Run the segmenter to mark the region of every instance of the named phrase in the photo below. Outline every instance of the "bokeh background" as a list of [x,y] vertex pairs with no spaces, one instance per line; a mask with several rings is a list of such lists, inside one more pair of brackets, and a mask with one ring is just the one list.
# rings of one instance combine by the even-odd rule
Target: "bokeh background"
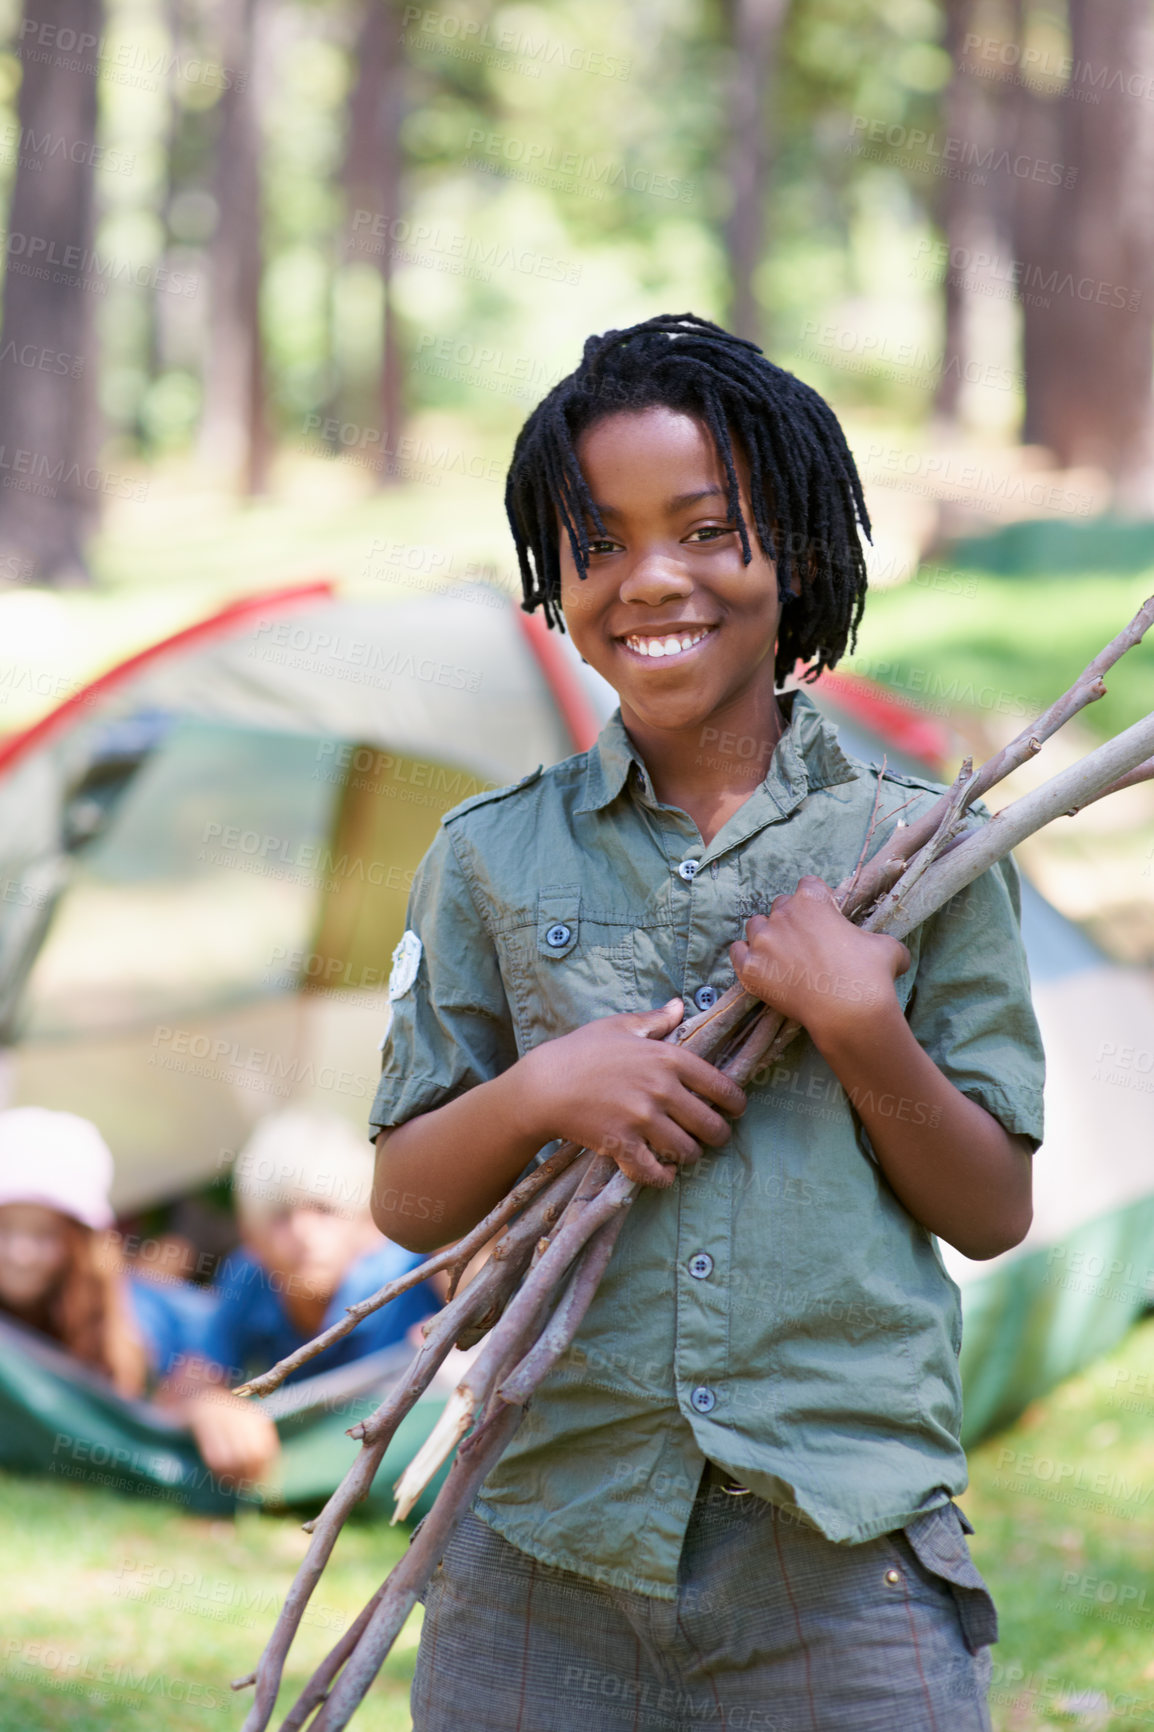
[[[947,724],[958,751],[988,752],[1059,691],[1154,589],[1154,6],[1136,0],[700,0],[425,6],[354,0],[4,0],[0,7],[0,186],[5,260],[0,337],[0,736],[28,724],[117,660],[238,595],[318,575],[386,603],[475,577],[514,588],[501,485],[516,428],[592,332],[687,308],[730,325],[828,395],[847,427],[875,527],[867,619],[851,666]],[[221,1681],[248,1668],[304,1536],[265,1517],[211,1524],[85,1490],[4,1482],[14,1616],[0,1727],[194,1726],[240,1723]],[[998,1728],[1154,1724],[1154,1338],[1147,1322],[1115,1353],[974,1454],[974,1548],[1004,1610],[993,1703]],[[1103,803],[1026,845],[1021,858],[1044,893],[1129,968],[1154,966],[1154,794],[1148,786]],[[1049,760],[1125,726],[1150,706],[1154,655],[1131,656]],[[402,1542],[373,1528],[352,1536],[328,1601],[334,1620],[353,1611]],[[408,1644],[363,1716],[367,1727],[403,1727]],[[1069,1505],[1028,1457],[1099,1476],[1096,1496]],[[114,1663],[144,1657],[152,1693],[125,1684]]]

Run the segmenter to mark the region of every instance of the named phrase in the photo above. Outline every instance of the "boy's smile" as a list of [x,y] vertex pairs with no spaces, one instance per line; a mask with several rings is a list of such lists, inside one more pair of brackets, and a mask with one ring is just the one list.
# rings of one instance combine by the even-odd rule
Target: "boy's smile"
[[714,628],[707,626],[691,628],[679,634],[675,628],[663,634],[632,633],[626,636],[624,642],[627,648],[647,660],[685,655],[705,639]]
[[[751,757],[764,771],[784,726],[774,690],[774,659],[780,612],[776,568],[758,545],[748,493],[748,469],[739,450],[735,457],[752,560],[744,564],[738,526],[728,513],[725,469],[707,427],[690,415],[661,406],[610,415],[587,429],[577,442],[578,459],[608,534],[587,523],[590,550],[587,576],[579,579],[566,535],[560,537],[562,600],[566,624],[580,653],[619,693],[623,720],[663,797],[702,818],[728,791],[740,791],[739,805],[750,793]],[[749,742],[727,776],[724,761],[703,755],[707,741],[723,731]]]

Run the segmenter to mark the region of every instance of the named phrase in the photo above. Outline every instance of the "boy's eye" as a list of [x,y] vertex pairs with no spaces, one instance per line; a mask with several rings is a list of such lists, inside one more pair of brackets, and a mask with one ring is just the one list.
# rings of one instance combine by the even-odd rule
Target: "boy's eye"
[[734,532],[734,525],[706,525],[698,528],[691,532],[685,539],[690,542],[698,539],[707,540],[713,540],[717,538]]

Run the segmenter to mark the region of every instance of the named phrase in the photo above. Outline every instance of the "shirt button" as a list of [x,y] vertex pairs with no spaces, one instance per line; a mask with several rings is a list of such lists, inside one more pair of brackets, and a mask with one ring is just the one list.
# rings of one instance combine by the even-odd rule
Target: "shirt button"
[[686,882],[691,882],[696,876],[700,866],[700,862],[693,859],[685,859],[677,867],[677,874]]
[[693,1255],[689,1260],[688,1268],[691,1275],[697,1279],[705,1279],[713,1272],[714,1262],[709,1253],[701,1252]]
[[716,1397],[713,1391],[706,1386],[698,1386],[692,1392],[690,1398],[691,1404],[698,1413],[710,1413],[716,1405]]
[[701,1012],[713,1007],[718,997],[717,989],[708,985],[703,985],[697,989],[694,995],[694,1003]]
[[550,927],[545,934],[546,942],[550,947],[561,948],[569,942],[571,935],[571,929],[563,923],[559,923]]

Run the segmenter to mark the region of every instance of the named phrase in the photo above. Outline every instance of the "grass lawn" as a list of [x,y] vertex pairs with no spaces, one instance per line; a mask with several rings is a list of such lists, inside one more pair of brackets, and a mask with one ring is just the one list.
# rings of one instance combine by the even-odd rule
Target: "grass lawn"
[[[97,1491],[0,1477],[0,1518],[6,1538],[0,1572],[4,1618],[1,1732],[157,1732],[238,1726],[244,1709],[227,1691],[227,1680],[251,1668],[307,1540],[294,1522],[246,1513],[233,1522],[201,1520]],[[1154,1412],[1154,1319],[1146,1319],[1110,1355],[1027,1410],[1016,1426],[971,1453],[972,1485],[962,1502],[977,1531],[970,1546],[999,1603],[1002,1637],[994,1651],[993,1720],[997,1732],[1059,1727],[1144,1732],[1154,1721],[1154,1469],[1148,1440]],[[302,1631],[290,1681],[299,1682],[363,1602],[406,1543],[400,1531],[362,1524],[346,1531],[317,1596],[314,1619]],[[409,1727],[407,1691],[419,1627],[415,1616],[358,1719],[365,1732],[402,1732]]]
[[[189,1517],[150,1503],[83,1488],[0,1475],[0,1520],[5,1536],[0,1574],[0,1602],[5,1606],[0,1711],[2,1732],[182,1732],[239,1727],[251,1695],[233,1696],[228,1681],[252,1670],[308,1540],[296,1521],[245,1512],[234,1521]],[[299,1687],[402,1552],[410,1530],[363,1522],[347,1529],[297,1642],[287,1680]],[[368,1732],[407,1732],[409,1680],[419,1632],[418,1607],[357,1721]]]
[[1150,1444],[1154,1409],[1154,1318],[1147,1318],[1109,1355],[1026,1410],[1014,1427],[970,1452],[971,1486],[961,1503],[976,1528],[970,1547],[998,1602],[1002,1636],[994,1652],[993,1720],[998,1732],[1033,1732],[1034,1728],[1061,1726],[1134,1732],[1154,1726],[1154,1455]]

